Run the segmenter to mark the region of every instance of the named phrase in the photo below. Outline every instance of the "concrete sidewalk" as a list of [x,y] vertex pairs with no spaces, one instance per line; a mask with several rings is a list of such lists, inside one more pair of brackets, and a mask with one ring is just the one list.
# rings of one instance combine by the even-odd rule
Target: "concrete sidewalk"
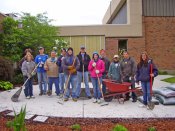
[[[81,99],[76,102],[73,102],[70,98],[68,102],[64,102],[64,106],[56,102],[61,101],[55,94],[50,97],[46,95],[42,96],[39,96],[39,89],[37,85],[35,85],[34,88],[34,94],[36,98],[34,99],[25,99],[24,93],[22,92],[18,102],[15,103],[11,101],[11,97],[18,89],[19,88],[14,89],[9,92],[10,91],[5,91],[0,93],[0,112],[4,110],[13,110],[13,108],[18,112],[19,112],[21,107],[27,105],[27,114],[32,115],[50,116],[59,117],[76,117],[87,118],[85,117],[94,118],[162,118],[160,117],[167,118],[174,118],[175,116],[175,106],[156,105],[155,109],[151,111],[146,109],[147,108],[140,108],[139,106],[140,102],[133,103],[130,101],[128,101],[123,104],[119,104],[117,100],[115,99],[106,106],[100,106],[98,103],[94,104],[91,99]],[[155,79],[153,88],[157,88],[169,85],[170,84],[159,80],[161,76],[160,76]],[[54,87],[53,90],[54,92]]]

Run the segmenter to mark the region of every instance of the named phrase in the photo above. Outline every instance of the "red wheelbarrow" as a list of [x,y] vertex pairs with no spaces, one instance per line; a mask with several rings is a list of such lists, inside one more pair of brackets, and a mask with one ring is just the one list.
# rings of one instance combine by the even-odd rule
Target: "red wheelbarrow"
[[128,82],[118,83],[115,81],[108,79],[103,79],[104,84],[106,85],[107,92],[108,93],[104,94],[104,100],[107,102],[113,101],[111,100],[114,98],[118,99],[119,104],[120,103],[124,103],[125,95],[126,93],[133,92],[137,91],[137,90],[139,87],[138,88],[130,89],[131,83]]

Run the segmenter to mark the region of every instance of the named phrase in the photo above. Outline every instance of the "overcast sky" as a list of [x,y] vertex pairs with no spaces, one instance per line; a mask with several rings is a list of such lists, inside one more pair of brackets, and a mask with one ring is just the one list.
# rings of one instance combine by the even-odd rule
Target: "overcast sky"
[[109,5],[111,0],[0,0],[0,12],[5,14],[8,13],[16,13],[25,12],[30,13],[33,15],[35,15],[39,13],[47,12],[48,14],[49,19],[53,19],[56,20],[52,23],[55,25],[86,25],[97,24],[101,24],[102,22],[103,17]]

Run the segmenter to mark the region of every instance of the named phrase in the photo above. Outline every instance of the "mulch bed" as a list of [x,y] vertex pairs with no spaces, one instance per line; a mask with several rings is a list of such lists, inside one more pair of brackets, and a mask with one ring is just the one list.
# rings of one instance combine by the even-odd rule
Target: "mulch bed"
[[[111,131],[115,125],[119,124],[124,126],[130,131],[146,131],[151,127],[155,127],[157,131],[175,131],[175,119],[173,118],[164,118],[154,119],[156,118],[143,119],[129,118],[131,119],[112,118],[104,118],[100,119],[94,118],[72,118],[50,117],[47,121],[43,123],[37,122],[33,122],[32,120],[33,118],[29,120],[26,120],[26,126],[28,131],[71,131],[71,130],[70,126],[76,124],[80,124],[82,131]],[[12,129],[8,129],[6,126],[6,122],[13,119],[13,117],[6,116],[5,113],[6,115],[9,111],[8,110],[1,113],[0,114],[0,130],[3,131],[12,131]]]

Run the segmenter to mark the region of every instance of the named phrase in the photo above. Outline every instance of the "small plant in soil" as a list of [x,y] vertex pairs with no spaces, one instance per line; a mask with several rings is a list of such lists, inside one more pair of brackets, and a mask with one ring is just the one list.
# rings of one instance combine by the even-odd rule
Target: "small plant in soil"
[[81,131],[81,126],[79,124],[75,124],[70,127],[72,130],[73,131]]
[[156,128],[154,127],[150,127],[149,126],[148,131],[156,131]]
[[14,109],[14,112],[15,116],[14,120],[10,121],[8,121],[6,125],[7,125],[8,128],[13,128],[14,131],[26,131],[27,130],[25,124],[26,109],[26,105],[24,108],[21,108],[20,113],[21,114],[17,115]]
[[128,131],[128,129],[121,125],[117,124],[113,129],[112,131]]

